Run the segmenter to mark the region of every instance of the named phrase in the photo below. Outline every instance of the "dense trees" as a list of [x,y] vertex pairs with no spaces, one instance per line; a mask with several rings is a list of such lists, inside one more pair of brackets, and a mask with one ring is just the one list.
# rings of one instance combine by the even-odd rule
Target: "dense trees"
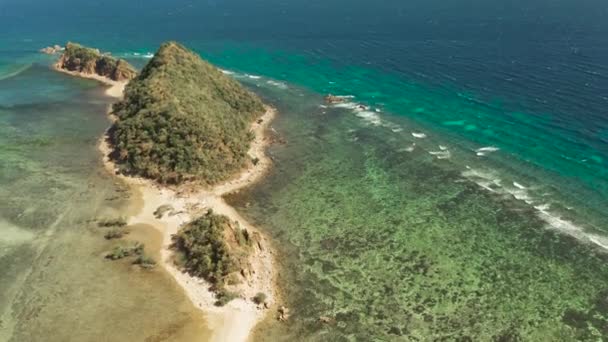
[[102,54],[99,50],[90,48],[74,43],[68,42],[64,52],[57,64],[58,67],[65,70],[90,74],[95,74],[106,77],[117,81],[130,80],[136,76],[136,71],[130,64],[123,60],[115,58],[107,54]]
[[112,133],[113,142],[116,148],[115,156],[123,172],[143,176],[164,183],[178,184],[187,181],[198,181],[211,184],[224,180],[244,165],[251,140],[250,124],[263,113],[264,107],[259,98],[232,79],[178,43],[170,42],[162,45],[154,57],[141,72],[126,88],[124,100],[114,105],[113,109],[118,118]]
[[[203,278],[215,285],[218,289],[222,288],[228,276],[232,273],[241,269],[240,261],[236,255],[237,251],[235,246],[229,246],[227,242],[226,235],[233,231],[231,223],[227,217],[214,214],[211,210],[204,215],[187,224],[186,226],[173,236],[173,246],[180,254],[181,260],[180,264],[191,275]],[[245,249],[243,254],[246,255]]]

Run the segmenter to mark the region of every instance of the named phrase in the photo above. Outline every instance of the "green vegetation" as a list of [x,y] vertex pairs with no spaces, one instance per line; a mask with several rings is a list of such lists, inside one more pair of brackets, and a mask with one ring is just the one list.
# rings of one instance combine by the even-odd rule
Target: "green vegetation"
[[108,240],[116,239],[120,239],[121,238],[129,232],[125,231],[127,230],[116,228],[110,230],[105,233],[104,238]]
[[239,267],[237,261],[230,252],[230,248],[225,240],[224,234],[227,229],[230,229],[230,222],[228,218],[220,215],[216,215],[210,210],[207,214],[191,222],[179,232],[173,236],[174,247],[184,256],[182,265],[187,272],[194,276],[203,278],[210,282],[215,286],[219,288],[223,286],[228,275],[233,272],[238,271]]
[[115,58],[107,54],[102,54],[99,50],[90,48],[77,44],[69,42],[66,46],[65,50],[58,62],[58,67],[69,71],[81,72],[89,74],[95,74],[107,77],[115,81],[130,80],[136,76],[136,71],[129,63],[124,60]]
[[110,218],[102,219],[98,221],[98,226],[101,227],[123,227],[127,225],[127,222],[125,218],[121,217],[119,218]]
[[234,299],[238,298],[238,293],[228,291],[224,289],[222,289],[216,293],[216,297],[217,299],[215,303],[213,303],[217,306],[221,306],[220,307],[225,305]]
[[152,258],[146,255],[141,254],[137,257],[133,263],[133,264],[138,265],[143,268],[150,269],[155,267],[156,265],[156,261]]
[[143,176],[164,183],[178,184],[187,181],[198,181],[210,184],[224,180],[241,168],[249,161],[247,154],[253,135],[250,130],[250,124],[264,112],[262,101],[237,82],[178,43],[170,42],[162,45],[155,56],[135,79],[126,87],[124,100],[115,104],[113,109],[118,118],[112,133],[115,150],[114,157],[124,173]]
[[259,292],[253,298],[254,303],[259,304],[257,305],[262,304],[266,302],[267,296],[265,293]]
[[106,256],[107,259],[113,260],[117,260],[136,255],[141,256],[144,251],[144,244],[137,242],[133,243],[133,244],[125,246],[117,246],[110,252]]
[[157,208],[153,214],[156,217],[154,218],[160,219],[168,212],[170,212],[174,210],[173,206],[166,204],[167,205],[162,205]]

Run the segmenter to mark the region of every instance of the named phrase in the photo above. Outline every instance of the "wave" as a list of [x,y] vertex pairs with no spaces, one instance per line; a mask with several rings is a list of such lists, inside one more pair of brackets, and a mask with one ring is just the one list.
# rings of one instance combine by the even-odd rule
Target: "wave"
[[245,74],[245,77],[256,80],[259,79],[261,79],[261,76],[249,74]]
[[15,68],[12,70],[10,70],[5,73],[4,74],[0,73],[0,81],[8,79],[17,76],[22,73],[28,70],[33,64],[27,64],[23,65],[15,65]]
[[233,75],[236,74],[232,71],[227,70],[223,69],[219,69],[221,72],[227,75]]
[[486,147],[483,147],[476,150],[475,151],[478,157],[479,156],[485,156],[489,153],[495,152],[500,150],[498,147],[490,146]]
[[548,229],[553,229],[573,237],[583,242],[592,244],[601,248],[608,252],[608,237],[592,233],[586,232],[584,228],[568,220],[564,219],[559,215],[550,211],[552,206],[547,203],[536,204],[540,202],[530,194],[527,187],[517,182],[512,182],[514,188],[502,186],[500,178],[497,178],[497,173],[490,171],[482,171],[477,169],[473,169],[467,166],[467,170],[461,173],[464,177],[472,181],[482,188],[491,192],[504,195],[510,195],[517,200],[522,201],[531,206],[535,209],[536,215],[546,223]]
[[150,59],[154,57],[154,53],[148,52],[143,53],[137,52],[130,52],[128,53],[121,54],[118,56],[123,58],[138,59]]
[[518,188],[524,190],[522,189],[526,189],[527,188],[519,183],[515,182],[513,182],[513,185]]
[[270,85],[284,90],[289,88],[288,87],[286,83],[277,81],[269,80],[266,83]]
[[418,133],[415,132],[411,133],[413,137],[421,139],[427,138],[427,135],[424,133]]
[[378,126],[382,124],[382,120],[381,119],[375,112],[367,111],[357,111],[355,115],[361,118],[365,121],[371,124]]
[[410,153],[414,151],[416,146],[416,145],[414,142],[413,144],[407,147],[397,150],[397,152],[408,152]]
[[447,159],[451,158],[451,154],[449,150],[444,150],[440,151],[430,151],[429,154],[430,154],[437,157],[437,159]]

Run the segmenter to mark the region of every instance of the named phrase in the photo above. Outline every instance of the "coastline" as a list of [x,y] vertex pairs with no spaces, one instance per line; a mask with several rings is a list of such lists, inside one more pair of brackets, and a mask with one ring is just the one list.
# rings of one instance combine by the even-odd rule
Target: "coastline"
[[72,76],[82,78],[95,80],[109,87],[106,89],[105,94],[110,97],[115,98],[122,98],[124,90],[128,82],[126,81],[115,81],[105,77],[94,74],[90,74],[70,71],[60,68],[57,64],[53,64],[52,68],[56,71]]
[[[203,312],[212,333],[211,341],[246,341],[257,324],[266,318],[267,314],[276,310],[278,299],[274,262],[274,255],[269,239],[258,229],[249,223],[233,208],[226,203],[222,196],[240,190],[254,184],[266,174],[272,163],[265,151],[271,140],[266,136],[266,132],[277,113],[275,109],[267,107],[265,114],[253,123],[252,127],[255,137],[251,144],[248,154],[251,158],[258,158],[259,162],[246,168],[229,180],[206,189],[182,191],[159,185],[149,180],[119,174],[109,156],[112,150],[107,130],[101,138],[98,146],[103,158],[103,164],[107,171],[120,178],[130,185],[131,189],[141,195],[142,203],[135,213],[127,218],[128,225],[143,224],[151,226],[162,234],[161,260],[159,262],[181,287],[193,304]],[[252,233],[258,239],[258,244],[254,246],[249,259],[251,263],[252,274],[248,276],[247,281],[234,287],[241,295],[222,307],[215,306],[215,294],[209,290],[210,286],[205,280],[193,277],[177,268],[172,261],[173,252],[170,248],[172,235],[178,232],[182,225],[201,215],[208,209],[212,209],[215,213],[224,215]],[[96,80],[108,86],[105,93],[108,97],[121,98],[127,82],[117,82],[101,76],[63,70],[54,65],[55,70],[73,76]],[[168,204],[174,208],[175,215],[165,215],[160,219],[155,217],[154,213],[158,207]],[[266,293],[268,308],[255,304],[252,299],[259,292]],[[114,120],[109,109],[110,120]]]

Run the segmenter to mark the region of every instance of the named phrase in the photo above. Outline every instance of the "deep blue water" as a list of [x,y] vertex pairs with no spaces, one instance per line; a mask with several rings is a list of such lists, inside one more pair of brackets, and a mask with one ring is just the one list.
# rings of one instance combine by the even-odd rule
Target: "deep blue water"
[[[246,1],[86,1],[0,0],[0,106],[11,106],[27,100],[27,89],[7,89],[1,80],[20,73],[33,63],[46,64],[49,60],[35,52],[42,47],[73,40],[128,58],[139,67],[147,61],[143,56],[153,52],[164,40],[179,40],[223,68],[237,72],[236,77],[256,88],[269,80],[300,88],[317,95],[329,93],[354,96],[353,102],[370,105],[373,113],[351,111],[369,124],[388,128],[386,134],[398,134],[397,145],[408,147],[400,135],[409,137],[433,157],[447,157],[461,174],[490,192],[513,196],[554,227],[579,237],[580,229],[592,231],[595,242],[608,247],[604,234],[608,229],[608,2],[596,0],[519,0],[506,2],[474,0],[355,1],[337,0],[285,1],[276,0]],[[32,85],[31,92],[41,93],[44,85]],[[410,133],[425,134],[427,139],[413,139]],[[264,75],[260,81],[246,74]],[[283,93],[284,100],[295,102]],[[448,157],[440,146],[450,151]]]

